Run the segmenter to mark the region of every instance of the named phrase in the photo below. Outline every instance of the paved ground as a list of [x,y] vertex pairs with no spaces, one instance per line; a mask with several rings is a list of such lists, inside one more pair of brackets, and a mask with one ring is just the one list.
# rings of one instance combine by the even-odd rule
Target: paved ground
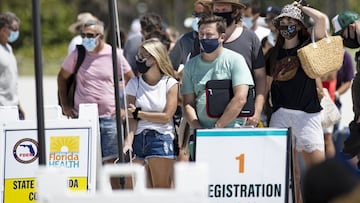
[[[26,114],[27,119],[36,119],[36,100],[35,81],[35,77],[19,77],[19,95],[21,104]],[[44,105],[57,105],[57,86],[56,77],[44,77],[43,80]],[[352,107],[351,92],[348,90],[342,98],[343,106],[341,126],[347,125],[351,121],[353,117]]]
[[[36,118],[36,92],[35,88],[36,84],[35,81],[35,77],[20,77],[19,80],[18,84],[19,94],[20,103],[24,110],[26,115],[26,119],[30,119],[32,120]],[[44,77],[43,80],[43,92],[44,100],[43,98],[44,105],[57,105],[57,84],[56,77]]]

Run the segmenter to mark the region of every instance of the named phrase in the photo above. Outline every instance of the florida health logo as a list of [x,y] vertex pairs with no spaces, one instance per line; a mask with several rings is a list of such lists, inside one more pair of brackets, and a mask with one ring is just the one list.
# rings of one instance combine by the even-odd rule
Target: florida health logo
[[23,139],[22,139],[17,142],[16,143],[13,148],[13,154],[15,159],[19,162],[24,164],[28,164],[34,162],[38,157],[38,144],[36,140],[29,138],[25,138]]
[[80,137],[78,136],[53,136],[51,137],[50,138],[50,152],[48,158],[48,166],[50,167],[63,168],[80,168],[79,153]]

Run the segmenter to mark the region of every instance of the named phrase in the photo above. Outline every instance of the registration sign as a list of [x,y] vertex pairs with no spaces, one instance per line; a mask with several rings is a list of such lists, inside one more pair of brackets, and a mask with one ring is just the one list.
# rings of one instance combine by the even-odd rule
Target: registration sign
[[238,128],[234,129],[202,129],[196,130],[196,162],[204,162],[208,164],[210,173],[208,189],[208,196],[210,202],[222,203],[226,202],[237,203],[245,202],[258,203],[287,202],[289,184],[289,166],[289,150],[290,152],[288,129],[254,128]]

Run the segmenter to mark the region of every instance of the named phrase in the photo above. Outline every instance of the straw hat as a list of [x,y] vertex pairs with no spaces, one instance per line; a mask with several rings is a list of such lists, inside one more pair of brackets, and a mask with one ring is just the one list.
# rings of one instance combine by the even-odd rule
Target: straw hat
[[304,16],[301,10],[296,6],[289,4],[287,5],[285,5],[281,11],[280,15],[274,18],[273,23],[276,28],[279,28],[281,18],[285,17],[289,17],[297,20],[303,24],[304,26]]
[[68,30],[73,33],[77,33],[80,27],[81,26],[86,22],[89,20],[97,20],[97,18],[90,13],[86,12],[78,14],[77,19],[77,21],[69,26]]
[[215,3],[223,3],[232,4],[234,6],[241,8],[245,8],[246,6],[239,1],[241,0],[211,0],[213,1],[209,3],[212,5]]

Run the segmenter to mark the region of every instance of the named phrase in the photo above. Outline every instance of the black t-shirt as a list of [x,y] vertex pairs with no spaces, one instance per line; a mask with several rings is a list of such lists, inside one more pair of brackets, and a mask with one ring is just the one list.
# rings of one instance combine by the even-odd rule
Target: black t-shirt
[[281,107],[296,110],[300,110],[309,113],[313,113],[320,112],[322,108],[321,108],[316,89],[316,83],[315,79],[309,78],[305,73],[297,56],[297,51],[300,47],[296,47],[292,49],[280,49],[278,55],[277,59],[276,66],[273,70],[269,70],[270,65],[268,59],[266,62],[267,74],[273,77],[273,81],[271,85],[271,95],[273,107],[274,112]]

